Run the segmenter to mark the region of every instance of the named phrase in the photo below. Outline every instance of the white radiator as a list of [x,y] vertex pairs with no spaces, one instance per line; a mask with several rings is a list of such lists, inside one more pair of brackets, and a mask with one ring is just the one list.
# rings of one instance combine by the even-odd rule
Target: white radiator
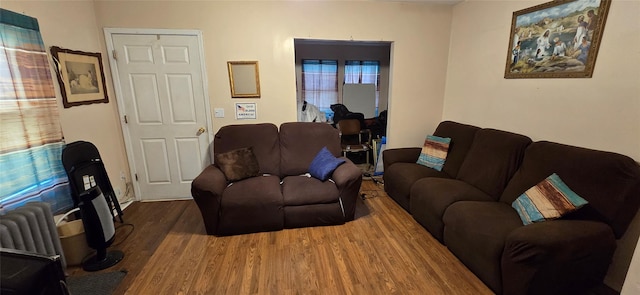
[[46,255],[60,255],[63,269],[66,269],[66,263],[54,219],[49,204],[44,202],[32,202],[25,205],[0,216],[0,247],[21,250]]

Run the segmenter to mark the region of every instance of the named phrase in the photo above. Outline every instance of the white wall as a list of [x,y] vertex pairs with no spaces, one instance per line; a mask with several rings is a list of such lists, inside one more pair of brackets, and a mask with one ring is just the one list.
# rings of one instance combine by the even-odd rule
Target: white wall
[[[451,6],[416,3],[383,2],[293,1],[169,1],[165,2],[149,1],[96,1],[98,27],[194,29],[203,30],[206,65],[209,83],[209,94],[212,108],[225,108],[226,118],[214,118],[214,131],[226,124],[265,122],[279,123],[297,120],[295,102],[296,94],[294,38],[338,40],[385,41],[393,42],[390,75],[393,82],[389,94],[389,146],[419,145],[428,131],[433,130],[441,119],[451,19]],[[261,99],[231,99],[226,62],[234,60],[257,60],[260,64]],[[257,102],[258,119],[254,121],[238,121],[231,115],[234,102]],[[394,117],[393,113],[402,114]]]
[[[57,93],[61,124],[66,143],[82,140],[92,142],[99,150],[114,190],[124,193],[126,188],[125,181],[120,180],[120,171],[124,172],[129,180],[129,169],[120,126],[118,120],[117,107],[111,81],[107,58],[103,55],[109,104],[94,104],[67,108],[63,108],[62,100],[58,83],[54,75],[54,83]],[[27,15],[38,19],[42,37],[48,52],[51,46],[57,46],[63,48],[89,52],[103,52],[104,37],[96,22],[93,1],[88,0],[78,1],[10,1],[2,0],[0,4],[2,8]],[[52,73],[54,67],[51,63]]]
[[640,50],[640,1],[613,0],[610,10],[592,78],[576,79],[503,79],[509,41],[512,12],[549,1],[494,1],[468,0],[454,7],[448,72],[443,117],[449,119],[526,134],[534,140],[542,139],[621,153],[640,161]]
[[[493,1],[469,0],[454,7],[443,118],[525,134],[535,140],[546,140],[621,153],[640,161],[640,66],[640,7],[640,1],[614,0],[611,4],[592,79],[503,79],[509,43],[510,29],[513,12],[549,1]],[[605,282],[614,289],[620,290],[639,234],[640,215],[638,215],[624,237],[618,242],[619,246]],[[640,274],[637,270],[627,275],[637,281]]]

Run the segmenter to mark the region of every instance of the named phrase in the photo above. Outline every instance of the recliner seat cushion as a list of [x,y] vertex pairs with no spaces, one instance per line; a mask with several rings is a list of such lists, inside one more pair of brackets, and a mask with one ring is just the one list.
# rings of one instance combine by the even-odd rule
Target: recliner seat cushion
[[507,236],[515,229],[524,226],[515,210],[508,205],[501,202],[460,201],[449,206],[444,215],[443,220],[445,225],[444,232],[444,241],[451,252],[490,288],[500,295],[502,288],[502,271],[500,265]]
[[443,217],[448,207],[454,203],[460,201],[493,201],[492,197],[471,185],[459,180],[442,178],[424,178],[419,180],[412,186],[410,202],[410,211],[414,219],[429,231],[431,235],[441,242],[443,241],[444,226]]
[[301,176],[289,176],[284,178],[281,185],[284,199],[284,224],[285,228],[293,228],[315,226],[320,226],[342,224],[345,222],[344,210],[339,198],[339,192],[335,184],[330,181],[321,181],[313,177]]
[[276,176],[259,176],[236,182],[225,189],[222,195],[220,207],[219,228],[219,234],[224,235],[279,230],[284,228],[283,197],[280,188],[280,179]]
[[393,199],[402,207],[407,211],[410,211],[410,195],[412,185],[417,181],[423,178],[429,177],[450,178],[448,174],[443,171],[439,171],[425,166],[414,163],[402,163],[401,162],[390,165],[384,173],[385,189],[389,196]]
[[335,184],[330,181],[323,182],[313,177],[301,176],[288,176],[283,179],[281,185],[283,197],[283,202],[284,206],[291,206],[315,204],[325,204],[338,202],[339,192]]

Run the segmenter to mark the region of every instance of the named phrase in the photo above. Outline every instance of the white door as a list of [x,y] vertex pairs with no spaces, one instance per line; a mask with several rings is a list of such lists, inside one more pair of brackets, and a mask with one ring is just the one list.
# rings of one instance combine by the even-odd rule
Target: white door
[[190,198],[190,183],[210,162],[209,152],[208,111],[205,92],[203,64],[199,35],[147,34],[135,34],[111,33],[111,61],[113,65],[114,81],[119,94],[120,111],[125,123],[123,127],[136,195],[142,200],[169,200]]

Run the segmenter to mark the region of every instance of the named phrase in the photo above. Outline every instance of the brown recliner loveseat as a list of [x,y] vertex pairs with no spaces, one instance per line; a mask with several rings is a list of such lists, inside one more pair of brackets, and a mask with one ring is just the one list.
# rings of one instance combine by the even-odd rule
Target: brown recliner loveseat
[[345,162],[337,167],[328,180],[322,181],[308,175],[310,165],[320,150],[325,147],[335,156],[339,156],[341,152],[340,138],[337,130],[328,124],[307,122],[282,123],[279,131],[276,125],[268,123],[224,126],[216,134],[214,140],[214,156],[243,148],[251,148],[260,168],[256,176],[232,182],[228,180],[217,162],[205,168],[192,183],[192,195],[201,212],[207,233],[213,235],[228,235],[278,230],[289,228],[342,224],[354,219],[355,208],[362,179],[361,170],[345,157]]

